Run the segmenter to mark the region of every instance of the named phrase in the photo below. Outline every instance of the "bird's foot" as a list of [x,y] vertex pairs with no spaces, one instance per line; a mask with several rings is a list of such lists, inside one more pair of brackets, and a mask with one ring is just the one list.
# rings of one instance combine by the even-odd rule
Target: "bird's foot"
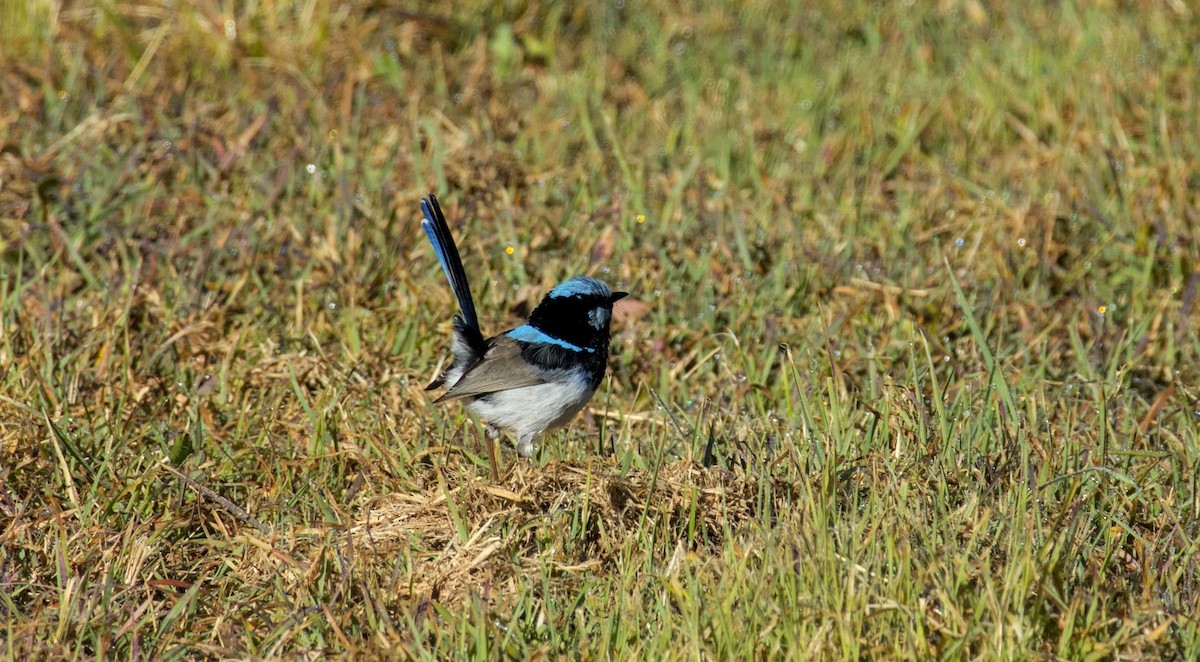
[[533,435],[527,435],[519,438],[516,448],[516,450],[519,457],[528,459],[532,456],[534,448],[533,441]]
[[[505,441],[497,445],[505,451],[515,451],[518,456],[525,459],[531,458],[534,450],[533,440],[536,435],[531,434],[520,437],[515,445]],[[485,427],[485,433],[488,439],[494,442],[504,437],[501,429],[489,423]]]

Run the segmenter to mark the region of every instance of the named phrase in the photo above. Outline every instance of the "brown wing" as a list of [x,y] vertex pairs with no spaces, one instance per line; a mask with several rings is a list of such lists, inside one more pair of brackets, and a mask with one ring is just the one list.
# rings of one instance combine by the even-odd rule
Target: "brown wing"
[[506,336],[497,336],[488,350],[483,359],[473,366],[448,390],[433,402],[438,403],[505,390],[545,383],[545,380],[538,376],[536,369],[523,360],[519,344]]

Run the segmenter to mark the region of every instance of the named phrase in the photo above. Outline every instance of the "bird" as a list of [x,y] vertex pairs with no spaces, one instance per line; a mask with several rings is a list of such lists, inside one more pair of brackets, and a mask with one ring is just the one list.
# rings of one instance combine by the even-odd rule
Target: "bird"
[[531,458],[535,440],[540,434],[565,426],[589,401],[605,376],[610,344],[610,326],[614,303],[629,293],[611,290],[605,282],[589,276],[575,276],[553,287],[532,311],[524,324],[490,337],[483,336],[465,270],[444,215],[433,193],[420,202],[424,218],[421,223],[460,308],[453,318],[452,364],[428,385],[425,391],[448,387],[433,403],[463,400],[468,410],[487,422],[491,437],[503,429],[515,434],[517,456]]

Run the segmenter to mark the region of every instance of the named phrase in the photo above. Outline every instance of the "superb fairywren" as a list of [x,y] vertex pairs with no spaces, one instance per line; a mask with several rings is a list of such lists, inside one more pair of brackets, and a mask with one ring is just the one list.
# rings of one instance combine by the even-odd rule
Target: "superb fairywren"
[[610,321],[614,302],[628,294],[624,292],[613,292],[600,280],[583,276],[571,278],[552,289],[529,316],[525,324],[487,339],[482,336],[467,278],[448,226],[435,197],[431,194],[420,202],[425,219],[421,223],[445,272],[460,309],[453,322],[452,365],[427,387],[426,391],[448,384],[450,388],[433,402],[439,403],[463,398],[469,410],[487,421],[490,428],[512,430],[517,436],[516,452],[522,457],[530,457],[536,435],[563,426],[589,401],[605,374],[610,338]]

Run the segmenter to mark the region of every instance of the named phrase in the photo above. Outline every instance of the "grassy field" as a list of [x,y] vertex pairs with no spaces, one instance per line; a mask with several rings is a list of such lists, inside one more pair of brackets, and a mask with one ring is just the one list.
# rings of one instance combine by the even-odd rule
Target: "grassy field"
[[[1200,653],[1200,261],[1200,15],[1185,2],[940,3],[753,3],[734,11],[686,1],[396,3],[322,0],[33,2],[0,4],[0,651],[14,659],[371,656],[505,658],[700,658],[1195,659]],[[479,425],[458,406],[434,407],[423,388],[447,354],[453,299],[419,227],[417,200],[430,190],[441,196],[469,270],[486,332],[514,326],[555,282],[588,273],[634,294],[617,315],[610,372],[590,407],[527,463],[507,453],[493,478]]]

